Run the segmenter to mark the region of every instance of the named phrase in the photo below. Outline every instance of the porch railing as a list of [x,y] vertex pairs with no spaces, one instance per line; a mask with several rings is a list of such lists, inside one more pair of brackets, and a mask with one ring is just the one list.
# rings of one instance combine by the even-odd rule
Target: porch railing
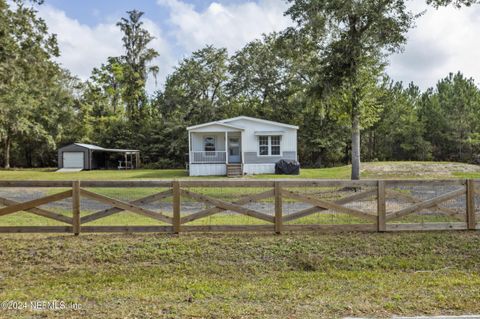
[[192,151],[191,153],[190,151],[191,157],[191,163],[194,164],[215,163],[225,163],[226,161],[226,151]]

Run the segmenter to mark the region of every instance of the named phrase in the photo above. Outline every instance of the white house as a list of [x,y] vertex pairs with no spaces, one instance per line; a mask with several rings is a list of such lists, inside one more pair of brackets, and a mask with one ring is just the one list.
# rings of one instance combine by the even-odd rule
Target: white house
[[223,175],[234,175],[274,173],[275,169],[275,163],[282,159],[297,160],[297,126],[260,119],[244,116],[238,117],[191,126],[187,128],[189,143],[189,159],[188,163],[190,176]]

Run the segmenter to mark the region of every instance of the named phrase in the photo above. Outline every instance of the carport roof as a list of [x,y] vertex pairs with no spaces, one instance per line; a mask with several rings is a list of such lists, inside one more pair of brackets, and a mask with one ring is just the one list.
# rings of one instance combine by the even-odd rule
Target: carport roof
[[86,148],[90,150],[98,151],[111,152],[123,152],[121,153],[130,152],[139,152],[139,150],[129,149],[110,149],[101,147],[96,145],[91,144],[77,143],[73,143],[76,145],[81,147]]

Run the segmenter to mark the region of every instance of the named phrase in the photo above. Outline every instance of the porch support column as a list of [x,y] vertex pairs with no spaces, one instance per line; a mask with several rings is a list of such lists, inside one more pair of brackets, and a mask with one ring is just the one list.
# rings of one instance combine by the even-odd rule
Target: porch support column
[[92,170],[92,164],[93,150],[89,150],[88,152],[89,156],[89,165],[88,169],[91,170]]
[[243,165],[245,162],[244,163],[244,158],[243,154],[244,154],[244,130],[240,131],[240,152],[242,167],[242,174],[243,172]]
[[225,161],[225,163],[228,164],[228,133],[229,132],[225,131],[225,158],[226,156]]
[[192,158],[191,141],[191,131],[188,131],[188,158],[189,168],[190,166],[192,161],[191,156]]
[[245,168],[244,147],[244,132],[242,129],[240,132],[240,148],[241,164],[242,176],[244,176],[245,172]]

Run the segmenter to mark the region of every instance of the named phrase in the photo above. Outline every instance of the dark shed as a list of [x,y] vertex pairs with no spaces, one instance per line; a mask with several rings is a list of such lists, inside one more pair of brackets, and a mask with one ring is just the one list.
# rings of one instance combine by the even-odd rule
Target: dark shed
[[96,145],[79,143],[75,143],[60,148],[58,151],[58,168],[66,168],[92,170],[95,169],[131,169],[138,168],[140,164],[139,150],[121,149],[108,149]]

